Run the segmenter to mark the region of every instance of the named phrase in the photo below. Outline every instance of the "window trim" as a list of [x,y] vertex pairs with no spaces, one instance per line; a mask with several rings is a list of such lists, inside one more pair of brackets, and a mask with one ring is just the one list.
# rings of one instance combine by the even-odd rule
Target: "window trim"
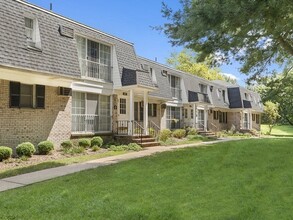
[[151,117],[157,117],[157,104],[155,103],[148,103],[148,116]]

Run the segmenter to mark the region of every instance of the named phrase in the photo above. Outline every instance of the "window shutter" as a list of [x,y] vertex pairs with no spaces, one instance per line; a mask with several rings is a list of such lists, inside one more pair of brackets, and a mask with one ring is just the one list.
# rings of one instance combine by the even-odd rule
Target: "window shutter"
[[20,83],[18,82],[10,82],[10,105],[11,109],[13,107],[19,107],[20,105]]
[[153,104],[154,113],[153,117],[157,117],[157,104]]
[[45,108],[45,86],[43,85],[36,85],[36,108]]

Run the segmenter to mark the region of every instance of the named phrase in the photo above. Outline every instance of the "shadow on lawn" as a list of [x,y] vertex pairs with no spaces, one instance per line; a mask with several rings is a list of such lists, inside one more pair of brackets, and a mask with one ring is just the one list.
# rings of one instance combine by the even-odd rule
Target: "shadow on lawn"
[[28,173],[42,170],[51,168],[58,167],[66,165],[66,163],[63,163],[51,161],[50,162],[46,162],[38,164],[25,167],[22,167],[8,170],[1,172],[0,173],[0,179],[1,179],[18,175]]

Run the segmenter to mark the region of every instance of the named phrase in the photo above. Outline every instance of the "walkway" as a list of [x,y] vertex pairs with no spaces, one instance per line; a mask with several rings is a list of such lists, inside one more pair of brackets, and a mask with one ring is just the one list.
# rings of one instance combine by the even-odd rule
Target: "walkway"
[[29,185],[35,183],[51,179],[86,170],[118,163],[120,162],[152,155],[156,153],[175,150],[176,149],[191,147],[197,147],[206,145],[210,145],[216,143],[238,140],[240,139],[222,139],[224,140],[219,140],[207,142],[174,146],[166,146],[150,147],[138,152],[131,152],[126,154],[108,157],[98,159],[81,163],[58,167],[34,172],[6,178],[0,180],[0,192]]

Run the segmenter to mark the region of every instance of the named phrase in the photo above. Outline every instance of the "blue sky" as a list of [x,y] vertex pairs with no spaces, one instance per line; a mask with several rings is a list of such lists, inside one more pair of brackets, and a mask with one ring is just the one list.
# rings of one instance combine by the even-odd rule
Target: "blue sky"
[[[49,9],[51,2],[53,5],[53,11],[64,16],[85,24],[128,41],[134,43],[137,55],[145,57],[153,60],[157,59],[158,62],[165,64],[167,59],[172,52],[181,51],[182,48],[176,47],[172,47],[168,39],[164,34],[152,29],[151,26],[158,26],[163,24],[166,20],[162,16],[161,12],[162,0],[102,0],[26,0],[29,2],[44,8]],[[241,74],[238,69],[240,66],[237,62],[232,65],[225,65],[221,66],[221,72],[233,74],[238,78],[238,82],[243,85],[244,83],[245,75]],[[164,2],[172,8],[177,9],[180,7],[179,0],[165,0]]]

